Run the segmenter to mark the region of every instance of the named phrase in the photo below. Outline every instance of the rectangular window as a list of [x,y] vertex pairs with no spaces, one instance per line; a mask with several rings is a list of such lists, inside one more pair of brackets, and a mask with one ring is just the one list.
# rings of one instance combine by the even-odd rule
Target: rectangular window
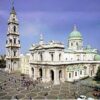
[[61,59],[61,52],[59,55],[59,62]]
[[82,75],[82,71],[80,71],[80,75]]
[[40,60],[43,61],[43,56],[41,52],[40,56]]
[[75,76],[77,76],[77,72],[75,72]]
[[51,55],[51,59],[53,62],[53,52]]

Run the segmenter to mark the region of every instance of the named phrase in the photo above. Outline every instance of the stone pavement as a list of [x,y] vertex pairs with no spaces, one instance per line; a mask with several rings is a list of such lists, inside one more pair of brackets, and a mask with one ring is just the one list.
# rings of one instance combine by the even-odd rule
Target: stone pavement
[[[1,85],[0,92],[0,99],[11,99],[16,98],[25,100],[23,99],[31,99],[29,100],[34,99],[74,99],[78,97],[80,95],[85,95],[89,97],[93,97],[92,93],[93,89],[93,88],[82,85],[81,84],[80,82],[74,83],[75,84],[67,82],[63,83],[59,84],[61,85],[55,85],[57,86],[50,84],[52,83],[48,84],[39,83],[34,86],[35,85],[30,85],[28,89],[24,86],[22,86],[21,82],[22,76],[19,74],[8,74],[4,72],[1,72],[0,70],[0,87]],[[28,76],[26,79],[27,80],[29,80]]]

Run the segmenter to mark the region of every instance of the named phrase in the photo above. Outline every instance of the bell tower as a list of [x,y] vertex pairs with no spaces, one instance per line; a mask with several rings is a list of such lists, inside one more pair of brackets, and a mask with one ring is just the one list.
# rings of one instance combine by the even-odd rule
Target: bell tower
[[5,70],[9,72],[9,73],[15,71],[19,69],[20,63],[19,65],[20,57],[20,46],[19,31],[19,25],[16,13],[14,6],[13,0],[12,2],[12,6],[9,19],[8,20],[8,29],[7,33],[6,46],[6,66]]

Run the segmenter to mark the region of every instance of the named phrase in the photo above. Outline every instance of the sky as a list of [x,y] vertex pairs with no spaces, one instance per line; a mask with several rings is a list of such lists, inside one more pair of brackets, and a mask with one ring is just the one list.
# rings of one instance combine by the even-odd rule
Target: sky
[[[21,53],[27,53],[32,44],[38,43],[39,41],[40,34],[42,33],[44,38],[44,41],[47,42],[51,40],[59,41],[63,43],[65,46],[66,47],[67,45],[68,37],[71,32],[72,32],[74,24],[76,24],[78,29],[78,31],[80,31],[83,37],[83,40],[84,46],[89,45],[91,45],[91,47],[100,50],[100,0],[14,0],[14,5],[17,15],[19,22],[19,28],[21,44]],[[10,0],[0,0],[0,54],[5,54],[6,52],[5,44],[6,44],[7,27],[8,19],[10,15],[11,8],[11,4]]]

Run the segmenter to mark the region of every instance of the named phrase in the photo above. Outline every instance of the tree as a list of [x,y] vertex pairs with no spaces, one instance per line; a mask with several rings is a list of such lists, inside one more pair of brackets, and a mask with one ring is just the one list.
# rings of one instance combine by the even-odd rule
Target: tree
[[1,56],[0,63],[0,68],[5,68],[6,66],[6,64],[5,55],[3,56]]
[[100,67],[99,65],[95,78],[96,81],[100,81]]

